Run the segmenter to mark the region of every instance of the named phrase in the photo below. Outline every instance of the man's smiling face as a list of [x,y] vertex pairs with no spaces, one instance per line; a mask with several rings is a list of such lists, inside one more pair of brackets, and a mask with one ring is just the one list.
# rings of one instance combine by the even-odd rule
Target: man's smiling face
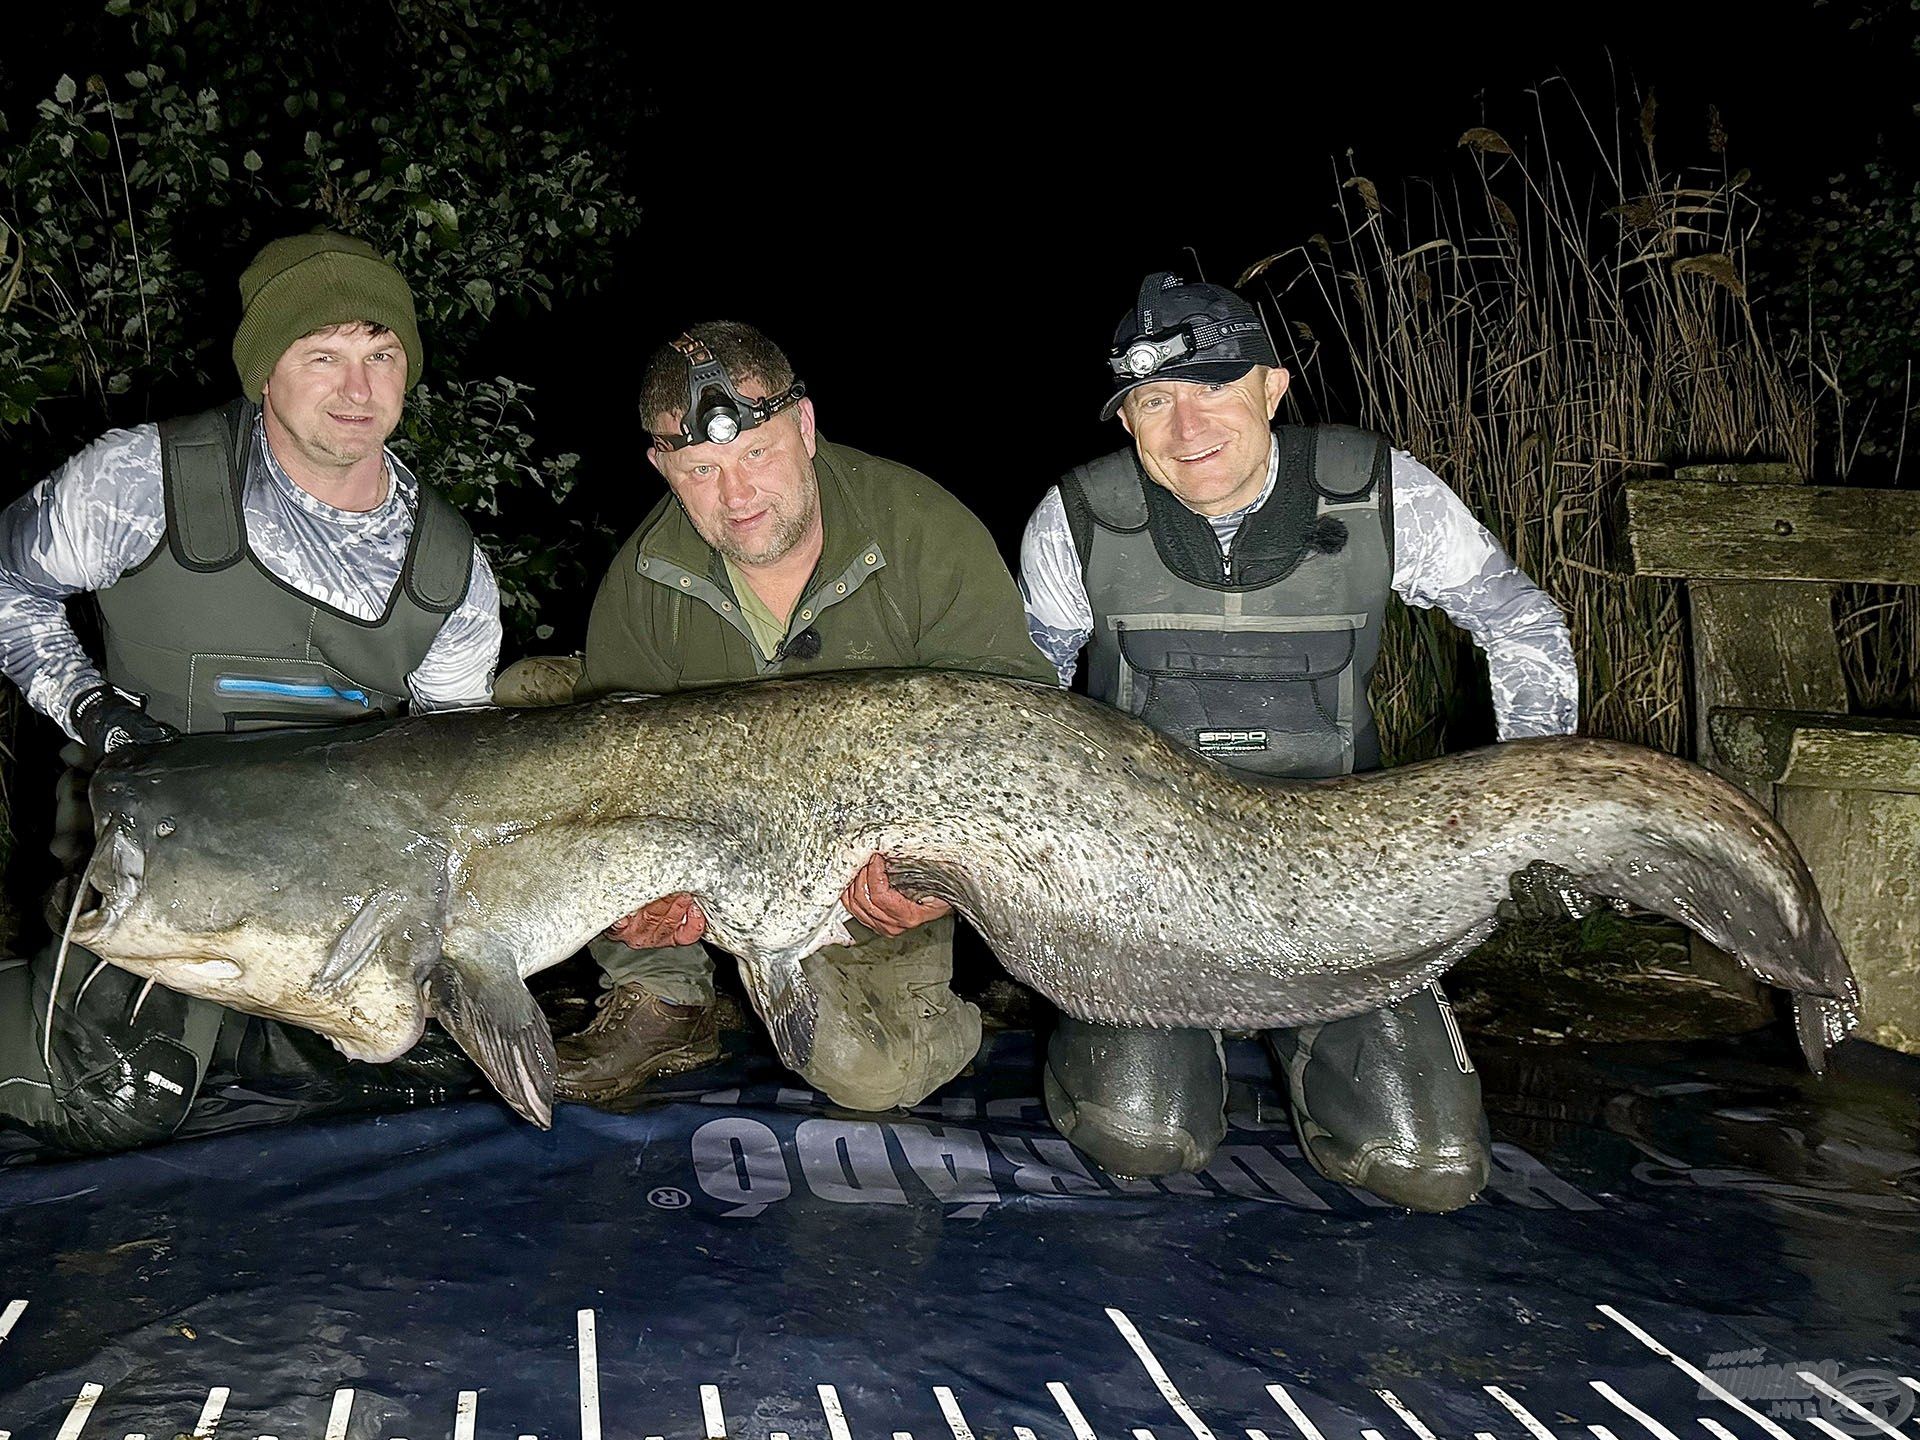
[[1212,384],[1173,380],[1152,381],[1129,392],[1119,413],[1149,476],[1197,513],[1212,516],[1228,514],[1251,503],[1265,486],[1270,448],[1269,426],[1290,380],[1286,369],[1254,366],[1239,380]]
[[321,470],[346,470],[377,454],[400,420],[407,382],[408,360],[403,344],[393,332],[364,322],[331,326],[297,339],[278,360],[264,387],[263,403],[268,413],[270,442],[288,441],[301,460]]

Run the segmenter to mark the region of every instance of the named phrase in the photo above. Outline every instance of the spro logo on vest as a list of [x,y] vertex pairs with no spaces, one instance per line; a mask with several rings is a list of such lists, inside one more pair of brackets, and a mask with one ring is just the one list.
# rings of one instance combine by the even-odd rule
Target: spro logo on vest
[[1251,753],[1266,751],[1269,747],[1269,732],[1264,729],[1202,729],[1197,732],[1196,748],[1204,755]]

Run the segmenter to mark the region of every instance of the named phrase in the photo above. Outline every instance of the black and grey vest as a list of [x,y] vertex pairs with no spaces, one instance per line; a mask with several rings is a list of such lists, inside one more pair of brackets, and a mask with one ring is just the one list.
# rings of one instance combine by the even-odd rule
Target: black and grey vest
[[1088,675],[1089,691],[1201,753],[1238,769],[1271,776],[1331,776],[1379,765],[1379,744],[1368,695],[1393,574],[1390,450],[1383,436],[1345,426],[1276,427],[1280,470],[1268,501],[1242,521],[1225,560],[1209,522],[1147,476],[1132,448],[1080,466],[1062,479],[1061,491],[1094,617]]
[[166,520],[164,540],[147,559],[97,595],[103,626],[105,676],[113,685],[144,698],[149,713],[186,732],[237,731],[296,725],[325,725],[399,714],[407,701],[406,679],[420,664],[446,619],[464,599],[471,577],[474,538],[453,505],[421,483],[408,553],[384,614],[367,622],[304,595],[266,570],[248,546],[242,498],[257,408],[239,403],[161,424]]

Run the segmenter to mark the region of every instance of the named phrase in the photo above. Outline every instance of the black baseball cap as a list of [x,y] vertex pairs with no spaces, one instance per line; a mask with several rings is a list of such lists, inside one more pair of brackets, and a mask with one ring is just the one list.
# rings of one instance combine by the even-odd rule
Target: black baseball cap
[[1229,289],[1204,282],[1189,283],[1173,272],[1155,272],[1143,280],[1135,304],[1117,325],[1108,365],[1120,383],[1100,413],[1103,421],[1116,414],[1126,394],[1144,384],[1167,379],[1208,385],[1242,379],[1256,364],[1277,368],[1280,362],[1266,327],[1255,308]]

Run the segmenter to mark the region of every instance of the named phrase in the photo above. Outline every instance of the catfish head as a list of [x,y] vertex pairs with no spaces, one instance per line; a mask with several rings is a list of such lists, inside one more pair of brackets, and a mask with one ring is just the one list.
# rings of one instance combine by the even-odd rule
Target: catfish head
[[551,1035],[504,942],[485,929],[465,926],[459,955],[447,947],[450,856],[442,821],[407,787],[366,775],[350,739],[285,734],[254,737],[190,737],[102,764],[89,787],[97,838],[72,937],[102,957],[187,995],[317,1031],[353,1059],[394,1061],[418,1041],[430,1015],[442,1024],[518,1113],[544,1127],[551,1124],[555,1067]]
[[431,841],[401,824],[390,797],[357,796],[351,779],[315,786],[314,767],[267,746],[253,753],[226,740],[217,754],[190,738],[102,764],[90,785],[97,835],[71,937],[100,956],[179,992],[318,1031],[351,1057],[371,1061],[394,1060],[420,1038],[427,1012],[421,989],[424,972],[438,955],[445,868]]

